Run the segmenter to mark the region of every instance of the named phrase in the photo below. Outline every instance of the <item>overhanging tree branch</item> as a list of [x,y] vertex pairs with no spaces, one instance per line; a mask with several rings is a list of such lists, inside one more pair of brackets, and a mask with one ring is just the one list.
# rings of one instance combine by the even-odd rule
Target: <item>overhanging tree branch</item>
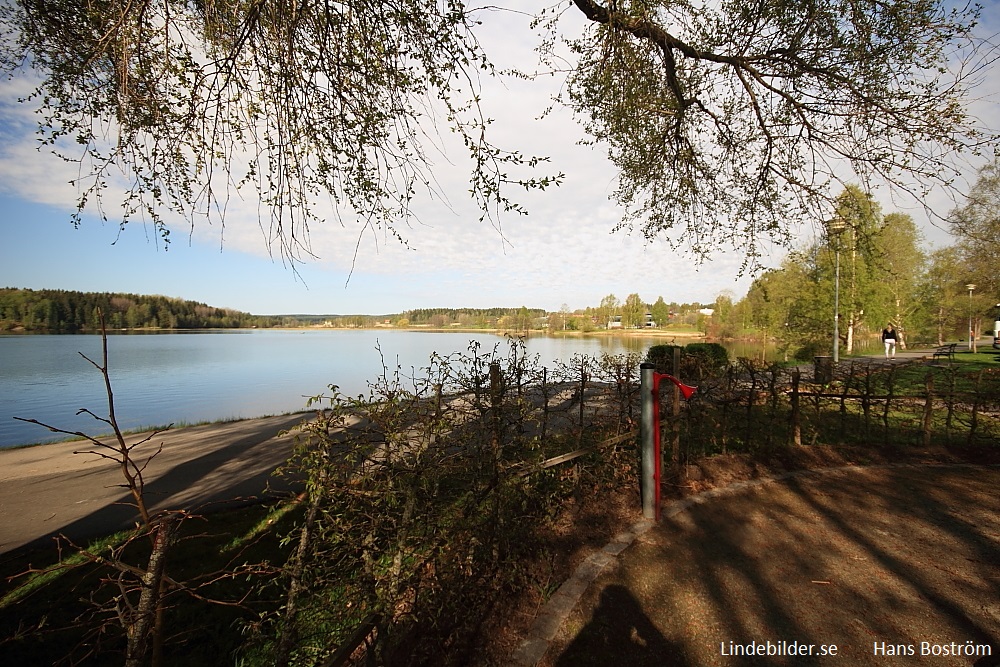
[[[259,201],[258,218],[265,241],[292,262],[312,256],[309,227],[330,220],[403,237],[400,226],[417,217],[414,201],[420,188],[441,196],[432,159],[441,128],[452,131],[469,157],[469,194],[486,217],[525,213],[508,189],[543,189],[562,178],[534,174],[542,159],[492,144],[489,117],[480,110],[478,76],[497,76],[478,40],[476,12],[459,0],[341,1],[213,0],[14,0],[0,10],[0,60],[8,71],[34,70],[43,80],[32,100],[42,107],[42,142],[81,166],[79,209],[101,203],[116,173],[125,175],[123,224],[144,215],[167,240],[172,216],[224,223],[237,197]],[[952,9],[935,0],[782,2],[623,0],[573,0],[560,6],[573,7],[591,22],[580,37],[563,37],[557,11],[540,51],[557,72],[567,60],[559,45],[568,44],[574,58],[564,94],[592,141],[606,147],[619,172],[614,198],[624,209],[621,225],[705,255],[725,244],[741,249],[753,265],[762,239],[786,240],[793,220],[820,219],[832,204],[833,184],[879,180],[914,191],[951,183],[958,161],[997,146],[997,135],[968,114],[971,90],[996,57],[995,46],[973,35],[980,8]]]
[[[570,44],[581,59],[569,80],[567,99],[594,140],[609,147],[609,157],[620,170],[615,198],[627,208],[621,227],[637,227],[649,238],[665,238],[677,244],[686,240],[696,254],[706,254],[727,241],[745,251],[752,266],[761,238],[783,239],[791,219],[820,219],[833,203],[830,186],[858,179],[868,184],[878,179],[918,194],[935,185],[949,186],[963,157],[995,148],[998,136],[969,115],[966,105],[976,74],[995,63],[996,47],[972,35],[979,7],[958,11],[933,3],[856,2],[847,7],[835,2],[785,3],[679,3],[571,0],[595,26]],[[672,113],[649,114],[648,109],[671,109]]]

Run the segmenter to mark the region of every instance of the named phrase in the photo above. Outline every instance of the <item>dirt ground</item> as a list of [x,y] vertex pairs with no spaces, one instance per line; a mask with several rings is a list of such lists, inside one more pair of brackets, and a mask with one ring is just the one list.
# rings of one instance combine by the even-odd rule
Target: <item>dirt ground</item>
[[[663,666],[768,665],[1000,665],[1000,468],[936,463],[949,457],[931,453],[917,466],[828,468],[708,497],[666,518],[629,547],[589,589],[560,630],[541,664],[549,667],[596,665]],[[748,460],[714,461],[715,470],[694,470],[685,484],[710,488],[775,472]],[[837,458],[817,450],[808,456]],[[749,648],[765,655],[744,656]]]

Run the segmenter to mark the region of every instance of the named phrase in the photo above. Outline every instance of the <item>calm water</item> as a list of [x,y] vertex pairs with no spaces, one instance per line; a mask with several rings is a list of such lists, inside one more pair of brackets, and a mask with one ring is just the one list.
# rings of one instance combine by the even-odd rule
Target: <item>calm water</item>
[[[324,392],[329,384],[337,384],[343,393],[354,395],[367,391],[367,383],[381,373],[383,356],[390,369],[398,362],[405,371],[426,366],[432,351],[444,354],[465,350],[473,339],[486,348],[505,343],[502,337],[490,334],[330,330],[324,331],[250,331],[117,335],[109,336],[109,355],[118,421],[123,428],[260,416],[304,409],[308,397]],[[59,439],[44,428],[12,419],[16,416],[35,419],[72,431],[106,432],[88,416],[74,414],[83,406],[105,417],[106,402],[102,377],[79,353],[101,362],[101,337],[94,335],[0,335],[0,447]],[[571,338],[529,338],[528,353],[539,354],[544,364],[576,354],[644,352],[649,342],[615,337]]]
[[[305,409],[307,398],[324,392],[329,384],[337,384],[345,395],[366,393],[369,381],[380,375],[383,357],[390,370],[398,363],[404,371],[427,366],[431,353],[465,352],[473,339],[489,350],[498,343],[506,350],[505,338],[487,333],[441,333],[406,331],[341,330],[287,331],[262,330],[120,335],[109,336],[109,356],[118,420],[123,429],[269,415]],[[0,335],[0,447],[60,439],[40,426],[17,421],[13,417],[33,418],[68,430],[94,433],[107,432],[86,415],[75,415],[83,406],[105,417],[106,401],[102,377],[79,353],[100,363],[101,343],[98,335]],[[640,354],[661,339],[605,336],[561,338],[540,336],[527,339],[528,354],[538,354],[543,364],[570,359],[575,353],[588,354],[636,352]],[[730,356],[761,356],[761,347],[733,343]]]

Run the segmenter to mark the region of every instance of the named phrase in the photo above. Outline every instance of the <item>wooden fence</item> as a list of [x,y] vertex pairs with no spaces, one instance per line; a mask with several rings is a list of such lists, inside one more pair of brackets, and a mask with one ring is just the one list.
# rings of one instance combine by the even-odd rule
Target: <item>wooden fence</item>
[[1000,442],[1000,369],[965,371],[956,368],[919,362],[889,365],[865,360],[841,364],[831,384],[810,383],[800,371],[774,365],[766,366],[742,360],[729,369],[725,376],[705,381],[695,400],[684,406],[679,415],[665,415],[664,421],[681,430],[684,459],[720,453],[759,450],[790,445],[929,446],[990,446]]
[[[673,455],[668,447],[663,453],[679,466],[703,456],[732,452],[754,452],[787,447],[842,444],[879,447],[932,446],[990,447],[1000,444],[1000,369],[965,372],[952,367],[916,363],[888,365],[865,360],[842,363],[836,368],[832,383],[811,383],[798,370],[740,359],[718,376],[700,379],[698,392],[693,400],[676,403],[674,392],[662,392],[661,429],[678,444]],[[605,356],[601,359],[578,357],[553,369],[530,365],[521,357],[506,365],[494,359],[477,366],[478,372],[436,378],[406,406],[407,419],[401,430],[410,447],[455,447],[455,441],[480,443],[482,451],[493,452],[494,472],[529,485],[557,466],[573,463],[596,470],[603,466],[633,465],[625,482],[638,484],[638,358]],[[339,649],[317,664],[322,667],[373,664],[371,648],[381,637],[379,618],[368,618]],[[382,434],[388,443],[394,436]]]

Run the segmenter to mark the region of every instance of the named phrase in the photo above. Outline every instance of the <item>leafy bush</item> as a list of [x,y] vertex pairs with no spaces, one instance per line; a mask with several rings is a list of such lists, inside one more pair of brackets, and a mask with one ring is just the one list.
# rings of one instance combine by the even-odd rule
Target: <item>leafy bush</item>
[[831,342],[827,341],[813,340],[805,343],[795,351],[794,358],[799,361],[813,361],[814,356],[829,355]]
[[673,351],[680,348],[683,358],[683,353],[684,347],[670,344],[659,344],[651,346],[648,350],[644,362],[655,364],[657,372],[666,373],[672,370]]
[[700,370],[709,373],[714,373],[725,369],[729,361],[727,350],[721,345],[717,343],[691,343],[685,348],[684,352],[697,361]]
[[651,346],[647,352],[645,362],[655,364],[657,372],[664,373],[673,373],[673,355],[675,349],[680,349],[681,357],[679,373],[681,377],[703,379],[704,377],[718,375],[729,365],[728,352],[723,346],[717,343],[692,343],[685,346],[665,344]]

